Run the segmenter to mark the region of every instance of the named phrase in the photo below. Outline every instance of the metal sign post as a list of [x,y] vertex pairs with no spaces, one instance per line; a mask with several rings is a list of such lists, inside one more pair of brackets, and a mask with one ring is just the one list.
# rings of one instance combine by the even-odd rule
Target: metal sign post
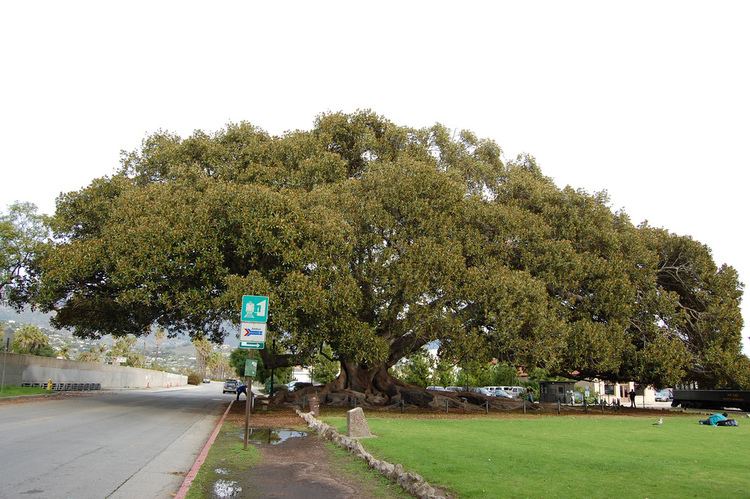
[[244,449],[247,449],[247,445],[249,436],[249,421],[252,392],[252,380],[257,371],[257,360],[248,358],[245,362],[245,371],[246,395],[245,416],[244,439]]
[[[244,349],[253,350],[264,349],[266,336],[266,324],[268,319],[270,304],[268,296],[244,295],[242,299],[240,318],[241,322],[239,347]],[[249,425],[252,391],[252,379],[256,376],[257,360],[248,358],[245,363],[246,402],[245,409],[244,444],[243,449],[247,449],[249,434]]]
[[247,389],[246,394],[245,414],[244,437],[244,444],[243,448],[246,450],[247,449],[249,434],[250,403],[250,398],[252,382],[252,377],[244,377]]
[[7,352],[9,347],[10,341],[10,337],[6,337],[5,346],[3,356],[2,380],[0,383],[0,391],[1,393],[4,389],[5,370],[6,366],[7,358]]

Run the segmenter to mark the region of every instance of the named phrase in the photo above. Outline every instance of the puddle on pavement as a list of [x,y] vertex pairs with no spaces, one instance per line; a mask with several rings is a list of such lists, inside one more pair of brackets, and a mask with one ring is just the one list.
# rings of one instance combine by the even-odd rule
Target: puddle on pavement
[[[290,439],[306,437],[309,432],[286,429],[256,429],[250,428],[250,432],[248,442],[261,445],[265,444],[276,445],[280,444]],[[244,440],[244,430],[239,433],[240,438]]]
[[213,490],[213,497],[218,498],[228,498],[240,496],[242,489],[236,481],[219,480],[214,483]]

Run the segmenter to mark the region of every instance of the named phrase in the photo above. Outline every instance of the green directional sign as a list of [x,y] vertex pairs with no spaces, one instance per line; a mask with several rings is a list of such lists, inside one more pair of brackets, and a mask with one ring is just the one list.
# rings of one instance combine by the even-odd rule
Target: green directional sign
[[240,341],[239,346],[239,348],[246,349],[264,349],[265,345],[265,342]]
[[269,296],[264,296],[246,295],[242,297],[241,322],[247,322],[264,323],[268,321],[269,305]]
[[244,374],[245,376],[254,377],[256,376],[257,368],[257,360],[255,359],[246,359],[245,366]]

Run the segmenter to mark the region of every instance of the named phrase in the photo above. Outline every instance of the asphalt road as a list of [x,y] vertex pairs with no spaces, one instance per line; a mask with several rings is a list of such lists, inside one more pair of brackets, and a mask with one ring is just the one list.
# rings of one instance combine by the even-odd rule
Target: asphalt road
[[0,498],[170,498],[176,492],[225,407],[231,399],[231,395],[223,395],[220,382],[193,387],[161,390],[118,391],[71,398],[0,405]]

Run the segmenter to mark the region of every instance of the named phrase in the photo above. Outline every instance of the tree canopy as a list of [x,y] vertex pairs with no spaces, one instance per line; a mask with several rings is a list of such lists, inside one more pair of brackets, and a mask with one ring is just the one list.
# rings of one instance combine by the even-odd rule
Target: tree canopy
[[18,328],[15,333],[11,348],[14,353],[35,355],[49,357],[55,357],[55,351],[49,343],[49,339],[45,333],[37,326],[29,324],[25,324]]
[[84,337],[143,335],[155,324],[173,333],[184,329],[220,342],[228,322],[237,325],[242,294],[270,295],[269,334],[283,354],[262,351],[266,367],[302,364],[329,345],[342,367],[337,383],[342,387],[394,396],[398,391],[386,370],[434,339],[440,341],[441,355],[455,363],[491,360],[568,375],[631,378],[662,385],[695,378],[705,385],[748,385],[747,358],[741,354],[741,286],[733,267],[717,267],[705,244],[646,225],[634,226],[626,214],[610,210],[606,194],[557,187],[528,155],[504,162],[500,147],[467,131],[455,135],[441,125],[420,129],[404,127],[366,112],[321,114],[310,131],[292,131],[275,137],[248,123],[232,124],[213,134],[199,131],[185,139],[165,132],[147,137],[139,149],[126,155],[118,172],[60,197],[52,225],[56,239],[34,263],[34,301],[45,310],[57,310],[54,323]]
[[15,202],[9,206],[6,213],[0,213],[0,304],[9,303],[18,304],[24,302],[27,298],[24,291],[29,282],[28,270],[41,249],[49,233],[46,217],[38,214],[36,206],[30,203]]

